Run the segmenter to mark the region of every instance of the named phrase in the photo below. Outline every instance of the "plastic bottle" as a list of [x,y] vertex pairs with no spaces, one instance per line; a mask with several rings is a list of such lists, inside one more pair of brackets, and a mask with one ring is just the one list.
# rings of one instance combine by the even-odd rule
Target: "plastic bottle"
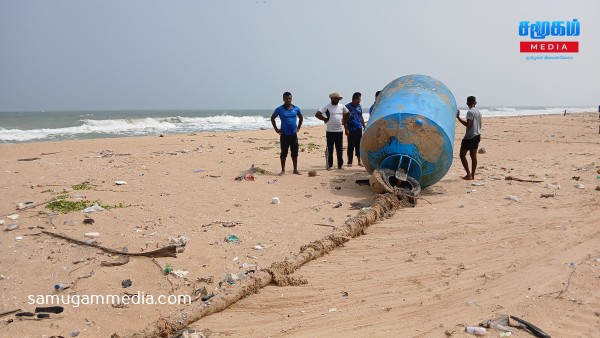
[[485,328],[481,327],[476,327],[478,326],[473,327],[469,326],[470,327],[465,327],[465,331],[468,333],[470,333],[476,335],[485,335],[487,332]]
[[70,285],[62,283],[59,283],[54,285],[54,289],[57,291],[61,291],[69,288],[70,286]]

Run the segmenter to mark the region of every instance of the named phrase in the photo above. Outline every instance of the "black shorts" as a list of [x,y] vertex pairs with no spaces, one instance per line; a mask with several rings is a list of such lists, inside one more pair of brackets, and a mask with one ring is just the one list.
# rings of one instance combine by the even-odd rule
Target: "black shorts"
[[282,135],[284,134],[280,135],[281,152],[280,159],[281,157],[283,159],[287,157],[288,151],[288,147],[291,151],[291,157],[297,157],[299,149],[298,140],[297,134],[289,135]]
[[461,150],[477,150],[480,142],[480,135],[476,135],[476,136],[470,139],[463,139],[461,142]]

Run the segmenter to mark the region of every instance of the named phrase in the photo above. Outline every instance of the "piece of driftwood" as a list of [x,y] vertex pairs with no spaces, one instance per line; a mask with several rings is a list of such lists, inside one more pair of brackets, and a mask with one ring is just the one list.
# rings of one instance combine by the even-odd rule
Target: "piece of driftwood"
[[506,175],[505,180],[512,180],[522,182],[538,183],[545,182],[542,180],[534,180],[522,179],[515,177],[511,176],[507,176]]
[[20,308],[18,309],[13,310],[0,313],[0,317],[1,317],[15,313],[19,312],[20,311],[22,310]]
[[[306,283],[304,278],[289,276],[307,262],[322,256],[340,246],[352,238],[363,234],[366,228],[379,221],[394,214],[397,209],[413,205],[405,195],[383,194],[376,196],[371,208],[362,210],[355,216],[347,220],[343,226],[338,227],[331,233],[322,238],[301,247],[299,253],[289,257],[282,261],[274,262],[269,268],[261,270],[251,275],[243,281],[230,286],[226,286],[213,296],[209,302],[195,303],[182,311],[153,321],[142,331],[126,336],[133,338],[168,337],[174,337],[176,332],[208,315],[222,311],[243,298],[257,292],[267,285],[274,283],[280,286],[295,285]],[[115,338],[126,337],[115,333],[110,337]]]
[[542,194],[541,193],[540,198],[546,198],[555,197],[555,194],[551,193],[549,194]]
[[39,157],[34,157],[32,158],[25,158],[17,159],[17,161],[32,161],[42,159]]
[[42,230],[42,233],[55,237],[67,240],[68,241],[82,245],[93,247],[104,251],[113,254],[128,256],[133,256],[156,257],[177,257],[176,252],[177,246],[173,245],[169,245],[156,250],[151,251],[147,252],[133,253],[121,251],[101,246],[97,244],[92,243],[88,243],[65,235]]

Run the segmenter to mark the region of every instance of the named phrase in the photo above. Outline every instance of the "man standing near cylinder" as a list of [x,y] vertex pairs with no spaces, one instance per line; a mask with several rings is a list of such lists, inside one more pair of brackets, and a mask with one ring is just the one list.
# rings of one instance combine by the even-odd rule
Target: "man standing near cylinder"
[[337,158],[337,165],[339,170],[343,169],[343,139],[344,131],[343,126],[345,125],[344,121],[348,118],[349,111],[344,105],[339,103],[343,97],[338,93],[334,92],[329,95],[330,103],[322,107],[316,112],[315,117],[323,121],[327,125],[326,130],[327,156],[327,170],[331,170],[333,166],[333,148],[335,147]]
[[[461,162],[466,172],[466,176],[462,177],[465,180],[474,180],[477,163],[477,152],[480,141],[480,137],[482,121],[481,114],[475,106],[477,104],[475,96],[469,96],[467,99],[467,104],[469,108],[466,116],[466,120],[463,120],[460,116],[460,110],[457,110],[456,116],[460,123],[466,127],[466,132],[461,144],[460,152],[459,154]],[[472,168],[470,171],[466,155],[468,151],[472,162]]]
[[[299,175],[300,174],[297,168],[297,160],[299,147],[297,134],[301,127],[303,122],[303,117],[299,108],[292,104],[292,95],[289,91],[282,94],[284,104],[276,108],[271,117],[271,122],[274,129],[280,136],[281,154],[280,152],[281,171],[279,175],[285,175],[285,167],[288,150],[291,150],[291,155],[293,166],[293,173]],[[281,128],[278,128],[275,120],[278,116],[281,121]]]
[[361,92],[355,92],[352,97],[352,101],[345,106],[349,111],[348,118],[344,120],[345,135],[347,136],[348,145],[347,150],[347,157],[348,159],[347,166],[351,168],[353,161],[353,154],[357,157],[359,166],[363,166],[360,155],[360,144],[365,124],[363,117],[362,108],[360,104],[361,100]]

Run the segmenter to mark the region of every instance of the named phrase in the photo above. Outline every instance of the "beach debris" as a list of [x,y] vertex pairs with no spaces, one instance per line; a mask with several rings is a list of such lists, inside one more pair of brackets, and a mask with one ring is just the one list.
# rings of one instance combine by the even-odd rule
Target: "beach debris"
[[470,333],[474,335],[484,335],[488,332],[487,331],[484,327],[474,326],[469,326],[465,327],[465,332]]
[[62,291],[67,289],[71,287],[71,285],[70,284],[66,284],[61,282],[61,283],[56,284],[54,285],[54,289],[57,291]]
[[115,185],[127,185],[127,182],[122,180],[118,180],[114,181]]
[[197,279],[199,282],[203,282],[208,284],[212,284],[214,281],[214,276],[208,276],[206,277],[200,277]]
[[551,184],[547,183],[545,186],[545,188],[556,190],[561,190],[561,186],[559,185]]
[[171,244],[175,245],[177,248],[177,252],[180,253],[184,251],[187,243],[189,242],[189,238],[185,236],[181,235],[178,237],[169,237],[168,240],[169,240]]
[[275,180],[270,180],[266,183],[270,184],[274,184],[277,183],[277,179],[273,179]]
[[473,186],[485,186],[485,183],[481,182],[475,182],[470,184]]
[[41,232],[50,236],[60,238],[77,244],[84,245],[96,248],[112,254],[132,256],[142,256],[151,258],[158,257],[176,257],[176,251],[177,247],[174,245],[168,245],[153,251],[146,252],[134,253],[125,252],[109,248],[104,247],[94,243],[90,243],[72,238],[63,234],[59,234],[43,230]]
[[507,176],[506,175],[505,180],[512,180],[520,182],[521,182],[540,183],[544,181],[542,180],[535,180],[523,179],[511,176]]
[[14,239],[17,241],[21,241],[23,238],[23,236],[16,236]]
[[186,270],[174,270],[169,273],[177,278],[181,278],[185,277],[188,273],[188,271]]
[[16,229],[19,228],[20,224],[19,220],[14,223],[6,225],[4,231],[11,231]]
[[117,260],[111,261],[103,261],[99,264],[102,266],[107,267],[120,266],[128,263],[130,259],[130,257],[128,256],[119,255]]
[[600,185],[598,185],[595,189],[596,191],[600,191]]
[[512,319],[522,324],[522,327],[535,336],[541,338],[551,338],[551,336],[547,334],[539,328],[536,326],[518,317],[510,315],[510,319]]
[[339,202],[335,204],[334,204],[332,208],[339,208],[343,205],[341,204],[343,203]]
[[520,200],[518,196],[512,195],[506,195],[505,198],[506,199],[517,202]]
[[195,169],[194,168],[193,173],[201,173],[205,171],[204,169]]
[[280,204],[280,200],[279,197],[273,197],[271,203],[272,204]]
[[581,183],[579,183],[575,185],[575,188],[580,189],[585,189],[585,185]]
[[173,270],[172,266],[170,264],[166,264],[164,268],[163,270],[162,268],[162,273],[165,275],[169,275]]
[[[498,317],[493,319],[490,319],[480,323],[479,326],[485,327],[486,328],[490,328],[510,333],[514,333],[514,330],[509,327],[509,319],[508,315],[502,315]],[[505,336],[502,337],[506,337],[506,334]]]
[[95,157],[102,158],[119,156],[128,156],[132,154],[128,153],[116,153],[113,151],[109,149],[104,150],[100,151],[99,156],[97,156]]
[[6,216],[8,218],[12,220],[15,220],[19,218],[19,215],[17,214],[14,214]]
[[486,149],[483,147],[481,147],[478,151],[479,154],[483,154],[487,153]]
[[86,218],[83,220],[83,224],[94,224],[95,222],[95,220],[91,218]]
[[265,249],[265,247],[266,246],[262,245],[262,243],[257,244],[259,245],[253,246],[254,251],[255,250],[261,251]]
[[50,313],[59,314],[63,312],[64,311],[64,307],[60,306],[50,306],[48,307],[36,307],[34,311],[36,312],[34,313]]
[[573,176],[572,179],[576,181],[579,181],[580,177],[581,176]]
[[225,241],[231,243],[235,244],[239,243],[240,240],[236,235],[232,234],[228,237],[225,237]]
[[97,232],[88,232],[83,234],[85,235],[83,236],[90,238],[95,238],[99,237],[100,234]]
[[18,203],[16,209],[19,210],[25,209],[29,206],[33,204],[35,202],[29,201],[25,202],[22,202]]
[[131,279],[126,279],[122,281],[121,284],[123,288],[127,288],[131,287],[133,283],[132,283]]
[[98,212],[106,210],[100,206],[96,203],[97,204],[93,204],[93,205],[82,210],[82,212],[87,213]]
[[370,207],[370,205],[369,203],[359,202],[351,202],[350,205],[350,209],[360,209],[368,207]]
[[315,170],[309,170],[308,172],[308,176],[311,177],[316,177],[317,175],[317,171]]
[[0,220],[0,225],[4,225],[5,223],[5,221],[4,220]]
[[70,337],[75,337],[79,335],[80,334],[80,330],[79,329],[76,329],[72,330],[70,334],[72,336]]
[[17,159],[17,161],[33,161],[41,159],[40,157],[34,157],[32,158],[25,158]]
[[249,180],[253,181],[255,177],[254,176],[255,173],[267,174],[269,172],[268,171],[259,167],[255,167],[253,163],[250,168],[248,170],[244,171],[235,177],[235,180],[241,181],[242,180]]
[[19,309],[11,310],[0,313],[0,318],[11,314],[16,313],[20,311],[21,311],[20,307]]
[[551,194],[542,194],[541,193],[540,198],[548,198],[557,196],[553,193],[549,193]]
[[227,274],[226,274],[224,278],[223,277],[223,282],[225,282],[231,284],[235,284],[235,282],[239,280],[239,278],[235,273],[231,272]]

